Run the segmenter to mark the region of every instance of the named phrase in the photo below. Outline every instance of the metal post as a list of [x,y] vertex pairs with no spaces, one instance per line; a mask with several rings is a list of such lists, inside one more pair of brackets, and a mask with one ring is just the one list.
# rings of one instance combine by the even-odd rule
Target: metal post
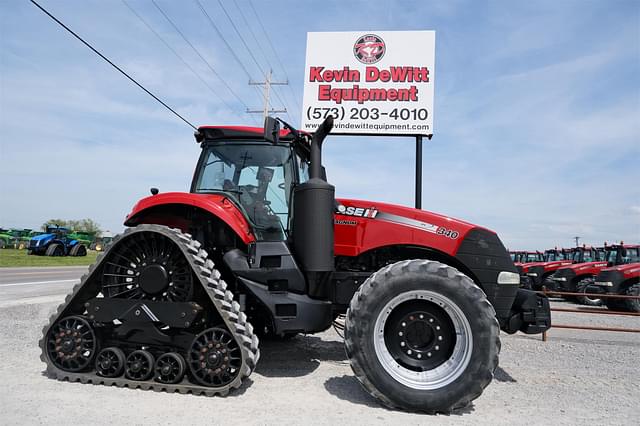
[[415,181],[415,209],[421,209],[422,201],[422,136],[417,134],[416,139],[416,158]]

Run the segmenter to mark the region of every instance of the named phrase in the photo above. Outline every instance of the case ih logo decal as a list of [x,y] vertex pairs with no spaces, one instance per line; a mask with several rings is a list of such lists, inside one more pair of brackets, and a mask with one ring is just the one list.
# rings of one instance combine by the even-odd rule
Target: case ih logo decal
[[383,40],[379,36],[372,34],[367,34],[357,39],[354,45],[353,51],[356,58],[361,62],[365,64],[372,64],[378,62],[384,55],[386,51],[386,46]]
[[368,218],[375,218],[378,213],[378,210],[374,208],[363,208],[351,206],[352,207],[347,207],[343,205],[338,205],[336,213],[338,214],[352,216]]

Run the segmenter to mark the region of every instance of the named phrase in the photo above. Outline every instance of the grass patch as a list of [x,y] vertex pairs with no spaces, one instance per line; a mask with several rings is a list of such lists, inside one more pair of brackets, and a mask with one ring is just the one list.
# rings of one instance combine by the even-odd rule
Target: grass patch
[[89,250],[87,256],[79,257],[68,256],[56,257],[28,255],[27,250],[9,249],[0,249],[0,267],[22,267],[55,266],[87,266],[95,262],[98,252]]

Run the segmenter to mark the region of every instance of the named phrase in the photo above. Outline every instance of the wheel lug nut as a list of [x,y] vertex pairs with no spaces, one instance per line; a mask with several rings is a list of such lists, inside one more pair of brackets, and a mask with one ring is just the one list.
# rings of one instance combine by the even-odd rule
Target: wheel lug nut
[[428,357],[431,357],[432,355],[431,351],[430,353],[429,351],[427,354]]
[[404,322],[402,322],[401,326],[404,327],[406,327],[406,323]]
[[424,315],[422,314],[420,314],[419,317],[420,319],[424,319]]
[[403,347],[405,346],[405,342],[400,342],[400,346]]
[[432,319],[431,317],[429,320],[430,323],[433,323],[434,321],[433,317]]
[[435,347],[435,350],[439,350],[439,346],[437,344]]
[[442,336],[438,336],[438,340],[441,341],[443,340]]
[[440,326],[436,326],[436,330],[440,330]]
[[422,358],[422,354],[417,354],[417,358],[420,359]]
[[407,353],[407,354],[411,355],[412,354],[412,350],[408,350]]
[[399,336],[403,336],[403,332],[401,331],[397,334],[399,334]]

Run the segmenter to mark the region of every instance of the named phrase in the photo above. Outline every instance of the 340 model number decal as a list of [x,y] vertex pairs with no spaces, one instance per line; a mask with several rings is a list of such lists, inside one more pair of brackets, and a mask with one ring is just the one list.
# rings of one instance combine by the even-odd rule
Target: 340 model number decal
[[442,236],[448,237],[452,239],[457,239],[459,236],[459,232],[443,227],[439,227],[437,231],[437,235],[444,235]]

